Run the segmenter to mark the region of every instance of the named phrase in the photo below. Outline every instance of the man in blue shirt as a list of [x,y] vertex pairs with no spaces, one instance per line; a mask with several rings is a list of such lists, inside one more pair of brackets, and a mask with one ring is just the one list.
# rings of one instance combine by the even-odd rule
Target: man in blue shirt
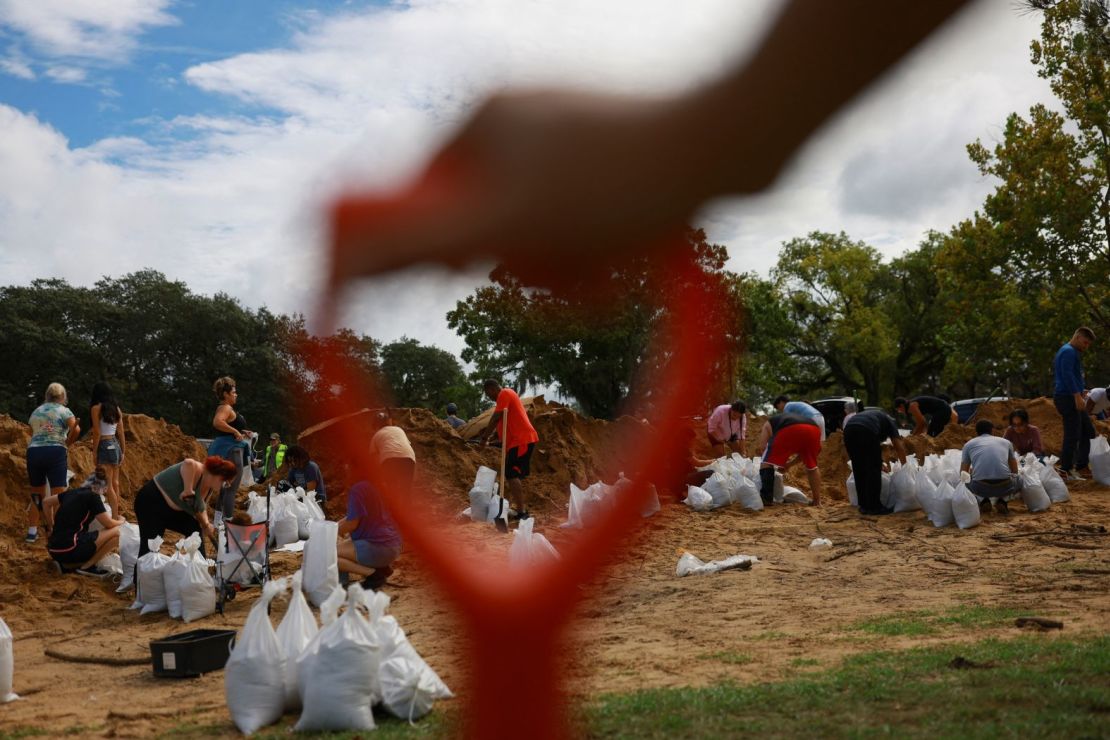
[[803,401],[792,401],[787,395],[780,395],[773,401],[773,406],[778,413],[793,414],[800,415],[813,421],[820,428],[820,437],[823,442],[826,438],[825,420],[822,413],[815,407]]
[[1093,331],[1086,327],[1079,327],[1070,341],[1062,346],[1056,354],[1054,362],[1055,385],[1054,400],[1056,407],[1062,418],[1064,434],[1059,464],[1059,470],[1062,476],[1069,480],[1084,480],[1077,470],[1087,469],[1090,441],[1094,434],[1094,429],[1086,410],[1086,401],[1084,397],[1085,384],[1082,368],[1081,353],[1086,351],[1095,339]]

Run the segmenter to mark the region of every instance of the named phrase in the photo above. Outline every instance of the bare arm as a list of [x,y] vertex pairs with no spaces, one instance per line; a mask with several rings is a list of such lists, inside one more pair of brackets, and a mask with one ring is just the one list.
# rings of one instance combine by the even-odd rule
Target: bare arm
[[125,453],[125,435],[124,414],[120,408],[119,413],[119,419],[117,424],[116,437],[120,452],[120,457],[121,463]]
[[927,428],[927,422],[925,417],[922,413],[918,404],[913,402],[909,407],[909,411],[915,425],[912,433],[915,435],[921,434],[925,432]]
[[505,411],[496,411],[491,417],[489,422],[481,434],[480,441],[484,444],[494,432],[498,426]]
[[101,436],[99,431],[100,425],[99,425],[101,414],[101,403],[90,408],[91,426],[91,439],[94,461],[95,461]]
[[242,434],[228,423],[235,418],[235,413],[231,406],[227,404],[223,404],[218,407],[213,419],[213,427],[219,431],[231,434],[238,440],[242,440]]
[[758,445],[761,454],[762,454],[770,440],[771,436],[771,426],[769,422],[765,422],[761,430]]
[[66,445],[70,446],[76,441],[80,434],[80,427],[75,416],[72,416],[67,422],[69,429],[66,440]]
[[346,517],[338,522],[338,536],[343,537],[354,531],[358,526],[360,522],[359,518],[351,519]]
[[103,512],[97,515],[96,520],[106,531],[122,525],[127,522],[121,518],[114,518],[106,512]]
[[906,447],[899,434],[895,434],[891,439],[892,446],[896,453],[900,462],[904,465],[907,463]]

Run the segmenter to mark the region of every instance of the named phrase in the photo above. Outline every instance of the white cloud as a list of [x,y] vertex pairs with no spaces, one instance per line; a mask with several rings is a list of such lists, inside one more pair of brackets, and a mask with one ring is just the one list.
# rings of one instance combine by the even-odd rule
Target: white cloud
[[[643,0],[552,2],[418,0],[408,3],[331,15],[307,14],[289,46],[234,56],[187,70],[186,82],[215,95],[265,106],[258,117],[191,115],[152,123],[144,138],[112,138],[75,150],[58,132],[28,114],[0,105],[0,245],[0,267],[8,283],[56,275],[80,284],[150,266],[203,292],[227,291],[253,306],[265,304],[278,311],[312,310],[321,263],[319,207],[347,183],[387,185],[411,173],[479,97],[502,85],[567,84],[632,92],[679,90],[716,73],[748,49],[779,5],[712,0],[682,4]],[[977,207],[987,186],[962,152],[967,141],[995,132],[1007,113],[1046,96],[1043,83],[1033,76],[1024,49],[1037,30],[1035,20],[1017,15],[1007,1],[983,2],[816,137],[771,194],[709,208],[704,219],[711,236],[729,246],[734,270],[768,269],[781,241],[816,229],[847,232],[892,254],[915,244],[927,228],[945,228]],[[387,342],[405,334],[458,351],[462,342],[446,328],[443,314],[482,280],[482,271],[453,275],[420,270],[368,283],[347,308],[348,323]],[[167,3],[149,3],[159,21]],[[13,2],[0,1],[5,22]],[[145,25],[131,24],[127,39]]]
[[25,80],[34,80],[36,76],[29,64],[19,54],[12,54],[8,58],[0,59],[0,71],[8,75]]
[[81,68],[63,65],[54,65],[46,69],[46,76],[58,83],[73,84],[84,82],[86,78],[86,74],[85,70]]
[[0,0],[0,24],[25,35],[32,46],[46,55],[56,57],[73,57],[116,62],[126,59],[135,44],[136,37],[149,28],[176,23],[176,19],[166,11],[171,0],[37,0]]

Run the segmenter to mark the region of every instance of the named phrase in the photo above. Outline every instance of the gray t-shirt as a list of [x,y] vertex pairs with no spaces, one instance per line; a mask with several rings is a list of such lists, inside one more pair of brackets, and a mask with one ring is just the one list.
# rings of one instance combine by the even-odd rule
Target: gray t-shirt
[[983,434],[967,442],[963,448],[962,455],[962,464],[970,464],[972,480],[997,480],[1009,478],[1012,472],[1009,466],[1009,458],[1016,458],[1016,454],[1010,441],[992,434]]

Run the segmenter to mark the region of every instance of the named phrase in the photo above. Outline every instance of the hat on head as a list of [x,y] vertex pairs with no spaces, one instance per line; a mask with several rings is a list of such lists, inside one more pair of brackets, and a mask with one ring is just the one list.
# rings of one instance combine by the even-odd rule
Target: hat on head
[[270,439],[273,440],[280,440],[280,436],[277,432],[273,432],[272,434],[271,432]]
[[453,414],[457,413],[458,409],[456,403],[448,403],[446,406],[446,410],[448,414]]

